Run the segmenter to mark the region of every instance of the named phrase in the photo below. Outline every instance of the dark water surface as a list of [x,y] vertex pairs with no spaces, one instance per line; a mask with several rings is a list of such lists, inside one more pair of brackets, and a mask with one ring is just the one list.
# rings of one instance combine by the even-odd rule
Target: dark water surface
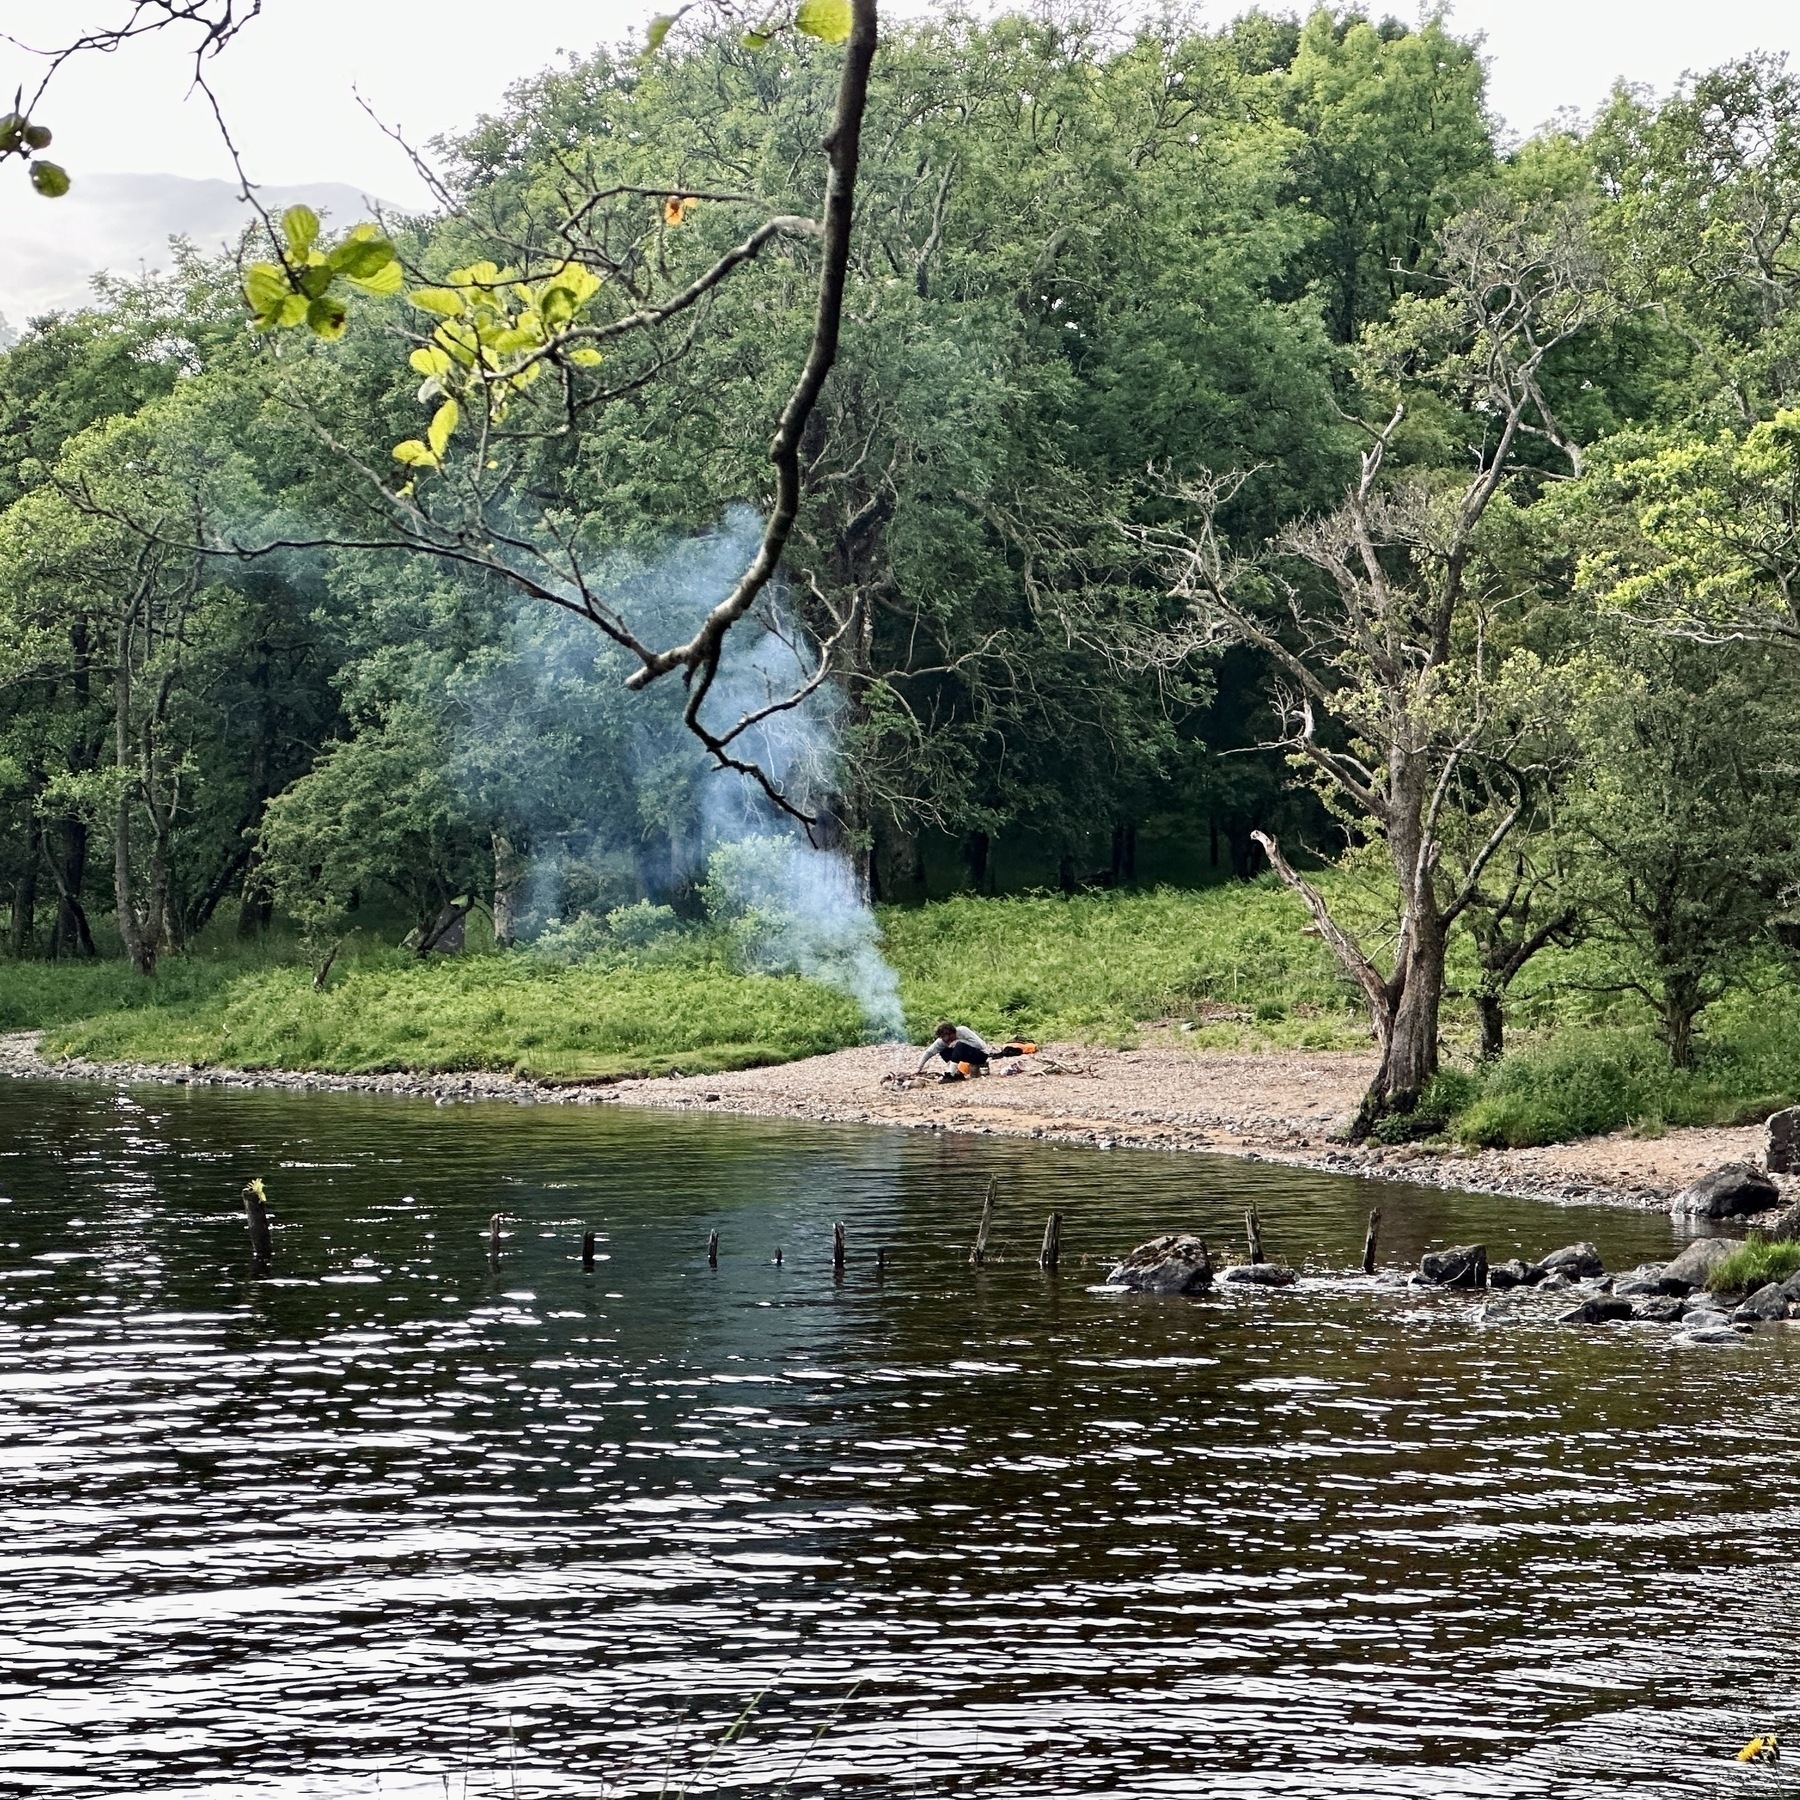
[[[1350,1274],[1369,1204],[1383,1205],[1385,1258],[1479,1237],[1494,1258],[1591,1236],[1615,1267],[1669,1250],[1660,1216],[1559,1209],[1183,1157],[638,1113],[227,1092],[5,1084],[0,1118],[0,1786],[58,1795],[571,1795],[755,1788],[1013,1795],[1432,1796],[1789,1793],[1800,1787],[1729,1760],[1748,1732],[1799,1717],[1799,1336],[1776,1328],[1736,1351],[1675,1350],[1660,1331],[1481,1325],[1469,1300],[1375,1290]],[[1306,1266],[1302,1291],[1200,1302],[1124,1301],[1087,1292],[1098,1259],[1173,1226],[1233,1240],[1253,1199],[1272,1251]],[[264,1174],[280,1224],[274,1277],[251,1278],[238,1189]],[[1002,1180],[995,1267],[965,1265],[986,1175]],[[1034,1251],[1050,1206],[1067,1213],[1063,1275],[1040,1277]],[[746,1732],[702,1768],[739,1704],[768,1690]],[[828,1247],[833,1219],[848,1222],[849,1269],[834,1285]],[[498,1270],[486,1261],[487,1218],[512,1218]],[[610,1260],[580,1272],[584,1223]]]

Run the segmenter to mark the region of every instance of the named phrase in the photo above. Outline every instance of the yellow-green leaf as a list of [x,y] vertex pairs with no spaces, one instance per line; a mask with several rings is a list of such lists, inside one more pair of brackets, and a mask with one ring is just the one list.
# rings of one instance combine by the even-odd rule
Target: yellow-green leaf
[[284,272],[278,265],[268,262],[253,263],[246,271],[244,288],[247,304],[255,313],[264,314],[278,310],[291,291]]
[[330,252],[327,261],[334,270],[352,279],[369,279],[395,259],[394,247],[386,239],[374,236],[359,236],[353,233]]
[[460,421],[460,407],[454,399],[446,399],[432,418],[427,433],[427,442],[435,459],[441,459],[446,451],[451,436]]
[[320,233],[320,218],[314,210],[304,205],[294,205],[285,210],[281,216],[280,225],[290,251],[297,258],[306,257]]
[[603,360],[602,352],[590,346],[581,346],[568,352],[568,360],[577,366],[590,367],[599,365]]
[[347,274],[346,279],[359,290],[374,296],[388,297],[400,292],[404,283],[403,271],[397,257],[391,256],[370,275]]
[[392,453],[394,459],[408,466],[434,469],[440,466],[438,457],[434,455],[424,442],[416,439],[404,441],[394,446]]
[[439,378],[450,373],[453,365],[449,356],[440,348],[427,346],[416,349],[408,356],[409,364],[417,372],[428,377]]
[[647,30],[644,56],[654,56],[661,47],[670,30],[677,21],[677,14],[661,14],[652,18]]
[[61,197],[67,194],[71,185],[71,178],[59,164],[40,158],[30,163],[30,178],[36,191],[44,197]]
[[311,300],[307,308],[306,322],[315,335],[328,340],[335,340],[343,335],[347,322],[347,312],[341,304],[327,296]]
[[850,35],[852,21],[851,0],[801,0],[795,15],[795,25],[802,33],[832,44],[844,43]]
[[463,295],[447,288],[420,288],[412,290],[408,296],[410,303],[415,307],[442,317],[453,318],[461,314],[464,308]]

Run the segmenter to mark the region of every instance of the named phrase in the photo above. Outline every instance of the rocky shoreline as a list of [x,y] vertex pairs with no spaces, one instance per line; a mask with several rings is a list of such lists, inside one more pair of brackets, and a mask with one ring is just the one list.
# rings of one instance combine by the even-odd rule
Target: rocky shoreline
[[[1737,1236],[1695,1237],[1672,1258],[1613,1275],[1590,1240],[1565,1245],[1532,1262],[1517,1258],[1490,1265],[1484,1244],[1459,1245],[1425,1251],[1414,1274],[1364,1263],[1364,1276],[1374,1291],[1430,1290],[1480,1299],[1479,1322],[1595,1327],[1627,1323],[1669,1328],[1675,1346],[1735,1345],[1760,1329],[1800,1318],[1800,1273],[1735,1279],[1727,1267],[1745,1242]],[[1138,1246],[1115,1265],[1101,1287],[1128,1293],[1195,1298],[1212,1294],[1225,1283],[1241,1289],[1305,1287],[1308,1277],[1284,1264],[1262,1261],[1255,1232],[1251,1233],[1252,1261],[1215,1266],[1205,1240],[1189,1233],[1168,1233]],[[1767,1176],[1746,1166],[1722,1168],[1677,1199],[1670,1209],[1682,1217],[1734,1220],[1770,1244],[1791,1246],[1800,1238],[1800,1204],[1774,1209],[1765,1204],[1777,1191]]]
[[[494,1072],[346,1074],[49,1058],[40,1053],[38,1033],[0,1034],[0,1077],[404,1097],[445,1105],[479,1101],[517,1104],[616,1105],[1026,1138],[1083,1147],[1199,1152],[1443,1189],[1501,1194],[1559,1204],[1596,1203],[1657,1210],[1709,1169],[1761,1159],[1761,1128],[1673,1131],[1657,1141],[1611,1138],[1525,1150],[1444,1151],[1420,1146],[1349,1146],[1332,1140],[1333,1125],[1350,1111],[1370,1072],[1367,1056],[1341,1052],[1198,1053],[1176,1049],[1119,1052],[1078,1045],[1051,1045],[1013,1078],[944,1085],[909,1080],[918,1053],[901,1046],[870,1046],[789,1064],[720,1074],[586,1082],[532,1081]],[[1784,1199],[1800,1197],[1800,1177],[1775,1177]]]

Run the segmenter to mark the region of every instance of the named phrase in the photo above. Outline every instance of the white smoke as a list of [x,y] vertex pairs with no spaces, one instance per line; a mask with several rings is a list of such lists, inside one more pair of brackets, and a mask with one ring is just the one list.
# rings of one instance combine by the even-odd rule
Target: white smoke
[[755,835],[715,847],[709,858],[705,892],[709,915],[729,930],[740,962],[769,973],[798,972],[857,999],[871,1032],[885,1041],[904,1037],[904,1015],[895,972],[880,953],[875,916],[859,895],[849,860],[841,853],[819,850],[794,837]]
[[[528,935],[558,920],[557,896],[571,867],[612,872],[635,887],[594,900],[591,910],[644,915],[631,901],[662,902],[696,886],[711,918],[725,928],[740,965],[771,973],[800,972],[856,999],[875,1038],[904,1035],[896,975],[880,953],[877,924],[844,851],[814,848],[797,822],[776,808],[753,779],[718,769],[679,719],[686,691],[670,676],[639,696],[622,692],[625,657],[584,621],[540,607],[520,610],[508,648],[458,680],[458,764],[472,798],[515,821],[530,844]],[[686,540],[653,559],[618,557],[606,583],[608,595],[646,642],[679,642],[737,577],[760,539],[761,524],[747,508],[737,508],[711,533]],[[772,595],[732,632],[704,713],[715,732],[797,689],[811,672],[807,654]],[[781,791],[810,813],[828,805],[835,771],[840,694],[827,683],[798,707],[774,713],[732,744],[734,754],[763,768]]]

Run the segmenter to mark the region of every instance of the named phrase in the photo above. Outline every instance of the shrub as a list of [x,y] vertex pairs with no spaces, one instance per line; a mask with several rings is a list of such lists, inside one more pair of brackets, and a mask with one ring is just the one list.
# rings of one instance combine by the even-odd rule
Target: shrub
[[1707,1283],[1709,1290],[1719,1292],[1751,1292],[1771,1281],[1780,1281],[1800,1272],[1800,1241],[1767,1242],[1752,1235],[1741,1247],[1710,1270]]

